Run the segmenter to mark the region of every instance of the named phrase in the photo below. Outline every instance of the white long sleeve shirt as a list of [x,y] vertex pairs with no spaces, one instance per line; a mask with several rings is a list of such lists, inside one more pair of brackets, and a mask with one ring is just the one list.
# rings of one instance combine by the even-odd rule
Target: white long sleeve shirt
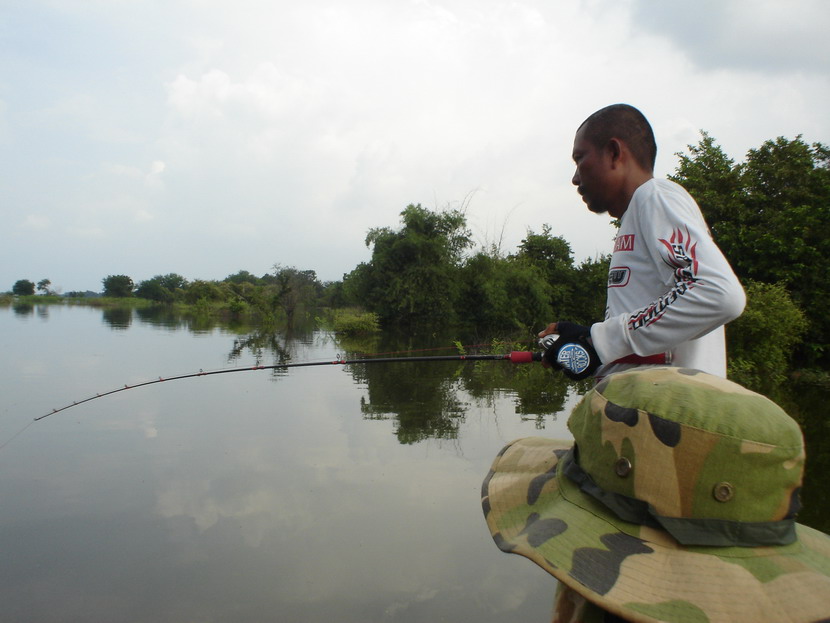
[[629,355],[646,356],[665,354],[667,363],[676,366],[693,368],[724,377],[726,373],[725,339],[723,325],[741,314],[746,301],[743,289],[728,262],[713,240],[696,202],[682,187],[668,180],[651,179],[636,190],[621,220],[609,271],[605,320],[591,326],[592,343],[604,365],[596,372],[599,377],[637,364],[614,362]]

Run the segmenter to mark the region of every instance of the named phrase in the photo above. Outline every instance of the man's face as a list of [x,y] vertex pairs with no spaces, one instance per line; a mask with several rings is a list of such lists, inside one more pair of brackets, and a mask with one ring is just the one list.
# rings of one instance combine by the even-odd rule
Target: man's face
[[590,211],[599,214],[609,212],[611,205],[610,199],[611,193],[611,166],[609,154],[604,150],[597,148],[586,138],[583,125],[577,132],[575,137],[572,155],[576,168],[572,181]]

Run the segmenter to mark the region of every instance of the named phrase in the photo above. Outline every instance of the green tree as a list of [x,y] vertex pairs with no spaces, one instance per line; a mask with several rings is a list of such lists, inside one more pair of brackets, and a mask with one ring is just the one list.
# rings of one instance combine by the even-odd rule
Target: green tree
[[158,275],[148,280],[142,281],[135,290],[135,296],[138,297],[162,303],[173,303],[178,297],[183,297],[183,293],[188,284],[187,280],[183,277],[175,273],[170,273],[166,275]]
[[341,280],[339,281],[327,281],[322,283],[323,289],[319,303],[321,307],[336,308],[341,308],[347,306],[348,302],[346,291],[344,286],[344,282]]
[[223,281],[236,284],[249,283],[253,285],[257,285],[261,283],[261,279],[245,270],[239,270],[238,272],[230,275],[225,278]]
[[270,285],[271,300],[273,307],[282,311],[289,326],[292,326],[299,314],[315,307],[319,296],[323,293],[323,287],[313,270],[300,270],[294,267],[285,267],[275,264],[272,274],[264,276],[262,281]]
[[174,295],[170,290],[164,287],[155,279],[141,281],[135,292],[135,296],[141,298],[167,304],[174,302]]
[[545,224],[542,229],[542,233],[538,234],[530,230],[520,244],[516,259],[523,263],[537,267],[550,289],[550,296],[549,303],[551,310],[550,321],[573,316],[574,312],[572,299],[575,273],[572,250],[570,245],[563,237],[551,235],[551,225]]
[[607,283],[611,254],[585,260],[574,270],[573,287],[571,298],[571,310],[568,319],[585,325],[590,325],[605,318]]
[[406,327],[437,322],[452,323],[456,317],[455,305],[460,293],[459,273],[464,251],[472,245],[464,214],[456,209],[438,213],[429,211],[419,205],[410,205],[401,213],[402,227],[398,230],[383,228],[370,229],[365,244],[373,249],[370,262],[360,265],[347,276],[346,288],[351,295],[370,311],[377,313],[384,324],[394,323]]
[[760,149],[751,149],[741,170],[744,189],[744,223],[739,248],[742,254],[737,260],[742,271],[751,278],[771,283],[782,281],[803,299],[802,293],[816,294],[815,287],[827,281],[815,268],[825,257],[830,248],[830,178],[827,149],[819,145],[811,147],[798,138],[792,141],[782,138],[765,142]]
[[37,284],[37,290],[45,295],[49,295],[52,294],[52,290],[50,288],[52,282],[48,279],[41,279]]
[[12,294],[20,296],[29,296],[34,295],[35,291],[35,284],[31,281],[23,279],[15,282],[12,288]]
[[792,140],[782,137],[767,141],[759,148],[749,150],[744,163],[735,165],[707,134],[703,132],[703,138],[697,146],[689,146],[689,154],[680,154],[680,163],[672,179],[684,185],[698,201],[717,242],[741,279],[783,285],[806,316],[808,324],[803,343],[798,348],[800,364],[826,366],[830,363],[830,310],[825,302],[830,294],[830,285],[819,268],[830,252],[830,149],[819,143],[809,145],[799,136]]
[[767,141],[758,149],[749,151],[743,170],[743,177],[747,193],[747,208],[754,221],[754,227],[747,228],[741,241],[741,268],[750,278],[770,283],[783,282],[795,301],[804,311],[809,323],[801,353],[804,363],[830,363],[830,352],[826,349],[830,340],[830,311],[825,303],[830,295],[830,286],[821,269],[830,251],[830,151],[821,144],[808,145],[798,137],[791,141],[780,137],[774,141]]
[[782,382],[790,366],[795,344],[799,343],[804,332],[807,328],[807,321],[803,312],[793,301],[783,284],[770,284],[748,280],[745,284],[747,303],[744,313],[727,326],[729,378],[758,391],[765,391],[771,386]]
[[176,273],[168,273],[168,274],[155,277],[162,286],[173,292],[186,288],[188,284],[188,280],[184,277]]
[[183,294],[185,302],[191,304],[196,304],[200,302],[220,302],[228,299],[230,293],[222,286],[225,285],[213,281],[195,280],[187,286]]
[[108,297],[117,297],[124,298],[133,296],[134,284],[131,277],[124,275],[110,275],[102,280],[104,289],[103,296]]
[[466,324],[474,326],[476,330],[486,333],[504,330],[520,330],[525,333],[531,333],[535,327],[541,327],[551,316],[550,304],[552,287],[539,266],[499,256],[493,249],[490,253],[480,251],[467,260],[461,272],[461,294],[460,305],[463,310],[461,316]]
[[737,244],[744,226],[745,215],[743,205],[745,197],[740,168],[724,153],[722,149],[708,133],[701,132],[702,137],[698,145],[688,145],[689,154],[678,152],[679,162],[675,174],[667,177],[683,186],[694,197],[701,209],[716,241],[727,256],[732,255],[733,247]]

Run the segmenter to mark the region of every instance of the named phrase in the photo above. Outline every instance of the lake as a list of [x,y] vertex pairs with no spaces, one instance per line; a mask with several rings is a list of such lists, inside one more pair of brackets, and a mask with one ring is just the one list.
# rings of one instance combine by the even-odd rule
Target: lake
[[[18,621],[402,621],[462,621],[547,620],[556,581],[527,560],[501,553],[492,542],[480,508],[480,485],[500,447],[514,438],[538,434],[568,438],[564,415],[530,413],[512,390],[482,389],[476,373],[514,374],[504,362],[395,364],[294,368],[283,372],[249,371],[156,384],[97,399],[31,423],[53,409],[122,386],[165,376],[280,361],[329,361],[346,352],[332,335],[315,331],[273,336],[239,333],[220,327],[207,328],[177,318],[83,307],[0,308],[1,340],[0,473],[3,619]],[[566,411],[579,396],[565,394]]]
[[[579,392],[537,365],[515,366],[505,362],[440,362],[313,366],[276,371],[252,370],[159,383],[95,399],[33,422],[53,409],[127,385],[175,375],[276,363],[331,362],[341,356],[410,350],[412,355],[453,354],[454,350],[427,350],[453,342],[434,337],[349,343],[316,329],[270,333],[177,316],[164,310],[101,310],[85,306],[0,307],[0,392],[0,472],[3,621],[293,621],[384,622],[549,620],[556,581],[527,560],[500,552],[491,541],[480,507],[480,486],[497,452],[514,438],[536,435],[570,439],[565,423]],[[801,520],[827,531],[827,493],[821,484],[827,463],[827,425],[817,417],[809,435],[816,486],[804,490],[808,511]],[[826,393],[811,399],[826,405]]]

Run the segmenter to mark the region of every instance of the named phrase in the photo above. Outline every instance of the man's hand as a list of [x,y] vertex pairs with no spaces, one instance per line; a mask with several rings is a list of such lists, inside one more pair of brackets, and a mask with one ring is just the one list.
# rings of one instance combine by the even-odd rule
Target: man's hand
[[590,327],[585,326],[565,321],[551,323],[546,329],[539,333],[539,338],[553,334],[558,334],[559,338],[546,350],[543,356],[543,364],[561,369],[566,376],[573,380],[580,380],[590,377],[601,364],[601,360],[593,347],[590,337]]

